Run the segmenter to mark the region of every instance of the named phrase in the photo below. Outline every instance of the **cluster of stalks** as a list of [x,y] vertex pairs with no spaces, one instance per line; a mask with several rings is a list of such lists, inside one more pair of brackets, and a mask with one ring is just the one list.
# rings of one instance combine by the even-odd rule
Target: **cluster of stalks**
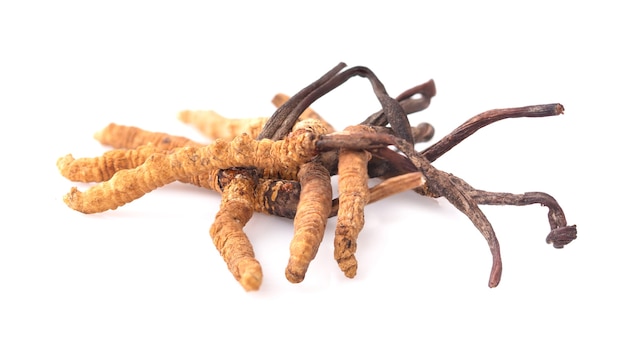
[[[111,124],[95,135],[96,139],[113,149],[98,157],[75,159],[70,155],[60,158],[56,163],[62,175],[72,181],[97,183],[83,192],[73,187],[63,200],[70,208],[85,213],[96,213],[115,209],[169,183],[180,181],[219,192],[223,199],[210,230],[212,239],[234,277],[248,291],[259,289],[262,281],[262,270],[243,228],[255,211],[294,219],[294,233],[289,249],[289,258],[285,271],[286,278],[293,283],[301,282],[322,241],[329,217],[337,216],[334,240],[334,257],[345,276],[353,278],[357,271],[356,249],[358,236],[364,225],[364,209],[366,205],[400,192],[409,190],[433,198],[443,197],[468,217],[486,239],[493,258],[489,287],[496,287],[501,279],[502,267],[499,244],[494,231],[479,205],[520,205],[539,204],[547,207],[550,231],[545,241],[560,249],[576,238],[576,226],[568,224],[561,208],[554,198],[543,192],[516,194],[478,190],[458,177],[435,168],[432,163],[446,152],[481,128],[502,119],[525,117],[544,117],[562,114],[564,110],[560,103],[491,110],[475,116],[421,152],[415,150],[415,143],[431,140],[434,130],[427,122],[411,127],[407,115],[427,109],[436,90],[432,80],[409,89],[395,98],[390,97],[374,73],[363,66],[347,68],[342,62],[292,97],[277,94],[272,102],[278,107],[270,118],[227,119],[212,111],[182,111],[179,119],[194,126],[214,142],[200,143],[183,137],[148,131],[136,127]],[[368,79],[382,108],[359,124],[337,131],[309,107],[314,102],[355,75]],[[331,176],[338,175],[338,198],[332,198]],[[368,187],[368,178],[383,179],[376,186]]]

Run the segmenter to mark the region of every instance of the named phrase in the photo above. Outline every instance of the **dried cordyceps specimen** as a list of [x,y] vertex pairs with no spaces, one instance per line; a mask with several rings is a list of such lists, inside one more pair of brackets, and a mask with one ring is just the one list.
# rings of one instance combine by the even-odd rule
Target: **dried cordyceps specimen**
[[[443,197],[469,218],[487,241],[494,259],[488,285],[495,288],[501,280],[502,266],[499,244],[494,231],[479,205],[522,205],[539,204],[548,207],[548,219],[551,230],[545,241],[560,249],[577,237],[576,225],[568,225],[561,207],[553,197],[540,191],[516,194],[478,190],[456,176],[438,169],[431,163],[481,128],[501,119],[525,117],[544,117],[563,114],[563,105],[552,104],[493,110],[475,116],[422,152],[415,151],[415,143],[431,139],[434,129],[428,124],[410,125],[407,115],[426,109],[436,92],[433,80],[409,89],[392,99],[372,70],[358,66],[344,70],[346,64],[341,63],[291,97],[279,93],[272,101],[278,107],[272,117],[228,120],[213,112],[181,112],[180,119],[191,124],[215,141],[205,144],[177,136],[112,124],[95,135],[101,143],[117,148],[95,158],[74,159],[70,154],[56,161],[60,172],[71,181],[100,182],[83,192],[73,188],[65,198],[67,205],[86,214],[113,209],[139,198],[150,191],[174,181],[186,182],[221,193],[222,203],[209,233],[233,275],[246,290],[257,290],[261,285],[262,271],[243,229],[255,211],[294,219],[294,234],[290,247],[290,257],[284,274],[293,283],[301,282],[322,241],[329,216],[338,216],[335,237],[335,259],[346,276],[354,277],[356,273],[356,239],[364,224],[364,206],[407,189],[432,198]],[[309,107],[313,102],[354,76],[367,77],[382,108],[357,125],[338,132]],[[339,198],[332,199],[331,178],[338,174]],[[374,176],[384,180],[368,189],[368,179]]]
[[[372,155],[366,150],[343,149],[339,149],[338,163],[338,201],[337,224],[335,235],[335,243],[334,258],[345,275],[351,278],[356,275],[357,263],[355,256],[357,245],[357,238],[364,225],[364,209],[369,200],[367,165]],[[371,127],[362,125],[346,128],[348,132],[364,133],[373,132]]]
[[332,203],[332,190],[329,171],[318,162],[312,161],[303,165],[298,174],[298,179],[301,185],[301,193],[294,220],[294,236],[290,244],[290,257],[285,272],[287,279],[291,282],[297,283],[302,281],[310,263],[314,258],[322,241],[327,221],[331,211]]
[[230,169],[224,171],[228,174],[219,182],[222,189],[222,200],[220,209],[210,230],[211,237],[216,247],[224,259],[230,271],[246,291],[258,290],[262,280],[262,270],[260,264],[255,258],[252,245],[243,230],[244,225],[249,221],[253,214],[254,190],[256,183],[256,169]]
[[[299,116],[298,120],[315,120],[319,122],[319,124],[326,128],[327,132],[333,132],[334,130],[333,126],[325,120],[316,112],[310,108],[306,108]],[[290,97],[285,94],[280,93],[276,94],[272,100],[272,102],[277,108],[280,107],[288,101],[289,101]]]
[[240,134],[245,133],[254,138],[259,134],[268,119],[267,117],[250,118],[242,119],[233,119],[224,117],[212,110],[186,110],[179,113],[178,119],[187,124],[195,126],[202,134],[210,139],[220,139],[229,140]]
[[214,143],[203,147],[194,147],[190,146],[177,148],[168,153],[154,153],[142,164],[135,168],[119,170],[110,180],[96,184],[82,193],[75,187],[63,198],[67,205],[76,210],[86,213],[95,213],[113,209],[139,198],[157,188],[178,180],[184,179],[216,169],[225,169],[233,167],[255,167],[266,175],[275,175],[280,178],[295,179],[298,166],[312,158],[316,152],[313,144],[313,134],[302,128],[286,139],[277,141],[265,140],[256,141],[243,134],[229,142],[218,140]]
[[198,146],[199,144],[185,137],[175,136],[166,133],[158,132],[147,132],[146,130],[132,126],[128,126],[112,123],[95,134],[94,138],[105,145],[117,148],[131,149],[143,145],[151,144],[160,149],[167,150],[185,146]]

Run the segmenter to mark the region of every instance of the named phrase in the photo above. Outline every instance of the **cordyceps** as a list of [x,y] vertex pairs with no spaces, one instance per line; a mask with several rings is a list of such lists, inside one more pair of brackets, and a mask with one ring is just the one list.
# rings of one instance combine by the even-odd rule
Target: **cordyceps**
[[[338,158],[338,201],[337,224],[335,235],[335,245],[334,256],[340,268],[346,276],[351,278],[356,275],[357,265],[355,254],[357,246],[357,238],[364,225],[364,209],[369,200],[367,165],[372,156],[368,150],[357,150],[340,148]],[[363,133],[372,132],[370,127],[363,125],[348,127],[347,132]]]
[[[364,209],[367,204],[384,199],[403,191],[412,191],[420,195],[445,199],[467,216],[487,241],[493,260],[488,286],[495,287],[500,282],[502,266],[499,242],[489,221],[481,209],[481,205],[521,205],[540,204],[548,208],[549,233],[545,241],[560,249],[577,237],[576,225],[569,225],[558,202],[546,192],[530,192],[518,194],[477,190],[459,177],[437,169],[432,163],[481,128],[497,121],[512,118],[557,116],[565,111],[559,103],[490,110],[472,117],[450,133],[420,152],[415,149],[415,144],[432,139],[434,128],[425,122],[412,127],[407,115],[426,109],[437,92],[433,80],[409,88],[393,99],[371,69],[359,66],[348,68],[342,62],[293,96],[277,94],[272,101],[278,107],[272,116],[243,119],[228,119],[212,111],[182,111],[178,119],[195,127],[211,140],[199,143],[180,136],[144,130],[134,126],[111,124],[94,135],[102,144],[114,148],[97,157],[74,159],[70,154],[57,160],[57,166],[62,175],[72,181],[97,183],[82,193],[73,187],[63,200],[71,208],[86,214],[115,209],[175,180],[220,193],[222,201],[209,232],[217,249],[234,277],[246,291],[259,290],[262,280],[262,270],[244,230],[254,211],[294,219],[294,232],[289,249],[285,277],[292,283],[301,283],[323,240],[329,217],[337,216],[335,231],[335,258],[343,275],[352,278],[357,274],[356,240],[365,223]],[[354,76],[364,77],[369,81],[382,108],[360,122],[339,132],[310,108],[312,103]],[[331,176],[338,176],[338,198],[332,198]],[[380,178],[379,184],[368,188],[369,178]]]

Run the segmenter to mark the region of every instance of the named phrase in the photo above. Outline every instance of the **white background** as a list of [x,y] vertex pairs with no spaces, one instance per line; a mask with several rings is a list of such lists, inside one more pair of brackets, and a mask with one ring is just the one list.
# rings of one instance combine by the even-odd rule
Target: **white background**
[[[215,2],[151,2],[7,1],[0,4],[0,114],[2,118],[2,144],[0,256],[0,349],[159,349],[241,348],[245,347],[300,348],[338,347],[439,348],[623,348],[625,324],[623,178],[617,166],[623,161],[624,82],[623,17],[613,2],[520,2],[516,5],[483,2],[385,1],[372,5],[331,2]],[[409,191],[366,208],[366,225],[359,238],[359,273],[353,281],[344,277],[332,259],[334,219],[330,219],[323,244],[303,283],[294,286],[283,277],[293,225],[289,220],[256,214],[246,228],[265,273],[261,291],[246,294],[234,279],[209,239],[208,231],[219,205],[219,195],[179,183],[164,187],[114,211],[86,216],[67,208],[61,198],[74,185],[57,173],[56,159],[70,152],[77,157],[97,156],[106,151],[91,135],[112,122],[204,140],[199,133],[175,119],[182,109],[211,109],[232,118],[272,115],[271,97],[278,92],[293,94],[339,63],[368,66],[379,76],[392,96],[432,78],[439,88],[430,108],[411,117],[415,123],[425,121],[435,125],[437,140],[471,117],[488,109],[558,102],[565,106],[565,115],[550,118],[505,120],[483,129],[433,164],[481,189],[512,192],[545,191],[557,198],[571,224],[578,224],[579,238],[560,251],[543,242],[549,230],[545,207],[483,207],[500,239],[504,263],[502,283],[495,289],[486,287],[492,258],[483,238],[467,219],[444,200],[425,199]],[[356,77],[312,106],[339,129],[362,120],[379,107],[367,81]]]

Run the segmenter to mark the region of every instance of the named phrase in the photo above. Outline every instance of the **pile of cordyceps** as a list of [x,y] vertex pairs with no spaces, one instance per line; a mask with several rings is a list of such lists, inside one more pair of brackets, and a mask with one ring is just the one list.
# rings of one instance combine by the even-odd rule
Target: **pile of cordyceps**
[[[286,278],[293,283],[301,282],[321,243],[329,216],[337,216],[334,243],[334,255],[339,267],[347,277],[354,277],[357,269],[355,254],[358,236],[364,224],[364,206],[402,191],[410,190],[429,197],[444,197],[471,220],[487,241],[493,258],[489,287],[498,286],[502,270],[499,244],[494,231],[479,205],[527,205],[537,203],[547,207],[550,228],[546,241],[559,249],[576,238],[576,225],[568,226],[563,212],[556,200],[544,192],[530,192],[522,194],[496,193],[476,189],[458,177],[435,168],[431,163],[479,129],[496,121],[509,118],[554,116],[564,112],[562,104],[551,104],[492,110],[479,114],[421,152],[415,150],[415,143],[432,139],[433,129],[429,124],[410,125],[407,115],[427,108],[436,91],[432,80],[416,86],[393,98],[389,96],[383,85],[370,69],[360,66],[344,69],[346,64],[341,63],[290,98],[279,93],[272,102],[278,107],[270,118],[227,119],[212,111],[184,111],[179,114],[180,120],[195,126],[214,142],[206,144],[163,133],[146,131],[136,127],[111,124],[95,135],[101,143],[114,148],[99,157],[74,159],[70,154],[56,161],[61,174],[72,181],[98,183],[82,192],[73,187],[63,200],[70,208],[87,214],[115,209],[169,183],[180,181],[219,192],[222,198],[220,208],[210,229],[212,239],[232,274],[245,290],[258,290],[262,281],[262,270],[243,228],[254,212],[293,218],[294,235],[290,245],[290,255],[285,272]],[[313,102],[354,76],[367,77],[382,108],[359,124],[336,131],[309,107]],[[338,197],[333,199],[331,179],[334,174],[338,176]],[[379,178],[383,181],[369,188],[368,178]]]

